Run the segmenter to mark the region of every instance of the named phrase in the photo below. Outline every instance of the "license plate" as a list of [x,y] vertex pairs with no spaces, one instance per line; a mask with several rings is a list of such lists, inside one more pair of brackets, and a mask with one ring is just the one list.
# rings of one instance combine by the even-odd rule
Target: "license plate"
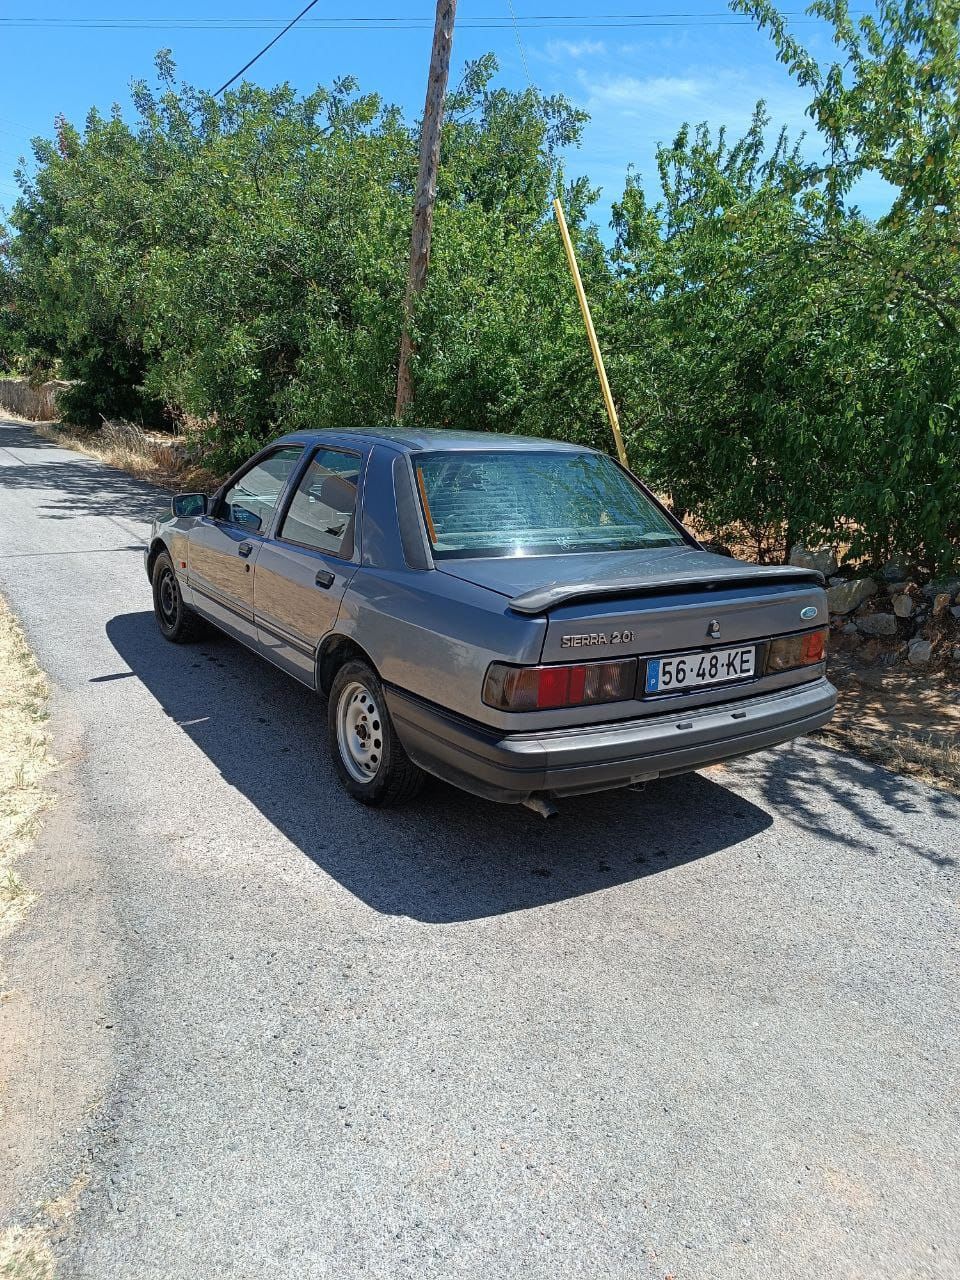
[[646,694],[664,693],[744,679],[755,673],[756,646],[748,646],[707,652],[652,658],[647,661],[645,687]]

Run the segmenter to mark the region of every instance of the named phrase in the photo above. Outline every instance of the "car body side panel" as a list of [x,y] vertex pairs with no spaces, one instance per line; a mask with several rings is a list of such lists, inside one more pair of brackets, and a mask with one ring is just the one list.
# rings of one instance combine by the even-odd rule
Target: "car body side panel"
[[480,712],[480,692],[488,665],[495,660],[535,664],[542,647],[547,622],[542,618],[521,619],[507,614],[503,601],[480,588],[445,577],[436,571],[387,570],[361,566],[347,588],[342,603],[336,631],[356,641],[369,655],[383,680],[476,719]]
[[[253,610],[254,570],[263,540],[261,536],[220,521],[203,517],[195,521],[188,538],[187,573],[194,608],[218,626],[247,642],[255,645],[257,641]],[[241,548],[249,548],[249,555],[241,555]]]
[[317,551],[272,540],[264,545],[258,559],[254,582],[254,599],[258,643],[264,654],[280,667],[311,687],[315,684],[317,651],[322,638],[334,628],[343,595],[357,565]]
[[361,521],[361,548],[360,561],[364,566],[399,571],[406,568],[398,519],[393,464],[399,455],[386,445],[379,445],[371,450],[365,469]]
[[[367,478],[369,448],[361,446],[349,450],[360,459],[352,554],[348,560],[280,537],[291,499],[317,450],[314,446],[307,449],[301,466],[293,472],[271,520],[270,534],[259,555],[254,582],[254,607],[258,647],[271,661],[311,687],[316,687],[318,649],[323,639],[335,626],[344,590],[357,568],[364,535],[363,509]],[[340,442],[333,436],[319,445],[336,447]]]
[[187,569],[188,555],[188,535],[195,522],[192,518],[168,517],[162,520],[155,520],[149,546],[145,554],[146,562],[151,563],[150,552],[158,537],[169,553],[183,597],[187,605],[192,606],[194,602]]

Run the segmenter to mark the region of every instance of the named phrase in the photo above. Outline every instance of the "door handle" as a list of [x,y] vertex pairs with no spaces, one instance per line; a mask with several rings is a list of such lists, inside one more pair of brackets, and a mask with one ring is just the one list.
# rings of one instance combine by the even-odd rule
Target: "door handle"
[[246,558],[250,555],[253,549],[253,544],[249,542],[243,542],[238,547],[238,553],[241,557]]
[[335,580],[335,574],[327,569],[319,569],[315,578],[315,583],[318,587],[325,588],[332,586]]

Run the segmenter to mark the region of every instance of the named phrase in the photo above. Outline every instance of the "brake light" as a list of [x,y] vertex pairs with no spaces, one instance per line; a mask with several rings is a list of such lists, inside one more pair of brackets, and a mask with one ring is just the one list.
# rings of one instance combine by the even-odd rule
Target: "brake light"
[[546,666],[517,667],[495,662],[488,668],[483,687],[483,701],[489,706],[512,711],[540,710],[617,701],[634,697],[637,673],[636,658],[609,662]]
[[775,638],[770,644],[766,664],[767,673],[783,671],[824,661],[826,653],[827,630],[825,628],[801,634]]
[[826,655],[827,629],[822,629],[804,636],[801,648],[801,657],[804,665],[813,664],[823,661]]

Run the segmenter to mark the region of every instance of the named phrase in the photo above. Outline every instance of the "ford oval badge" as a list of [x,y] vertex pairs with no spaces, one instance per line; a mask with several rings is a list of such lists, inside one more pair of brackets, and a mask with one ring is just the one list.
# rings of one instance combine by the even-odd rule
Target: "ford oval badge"
[[800,613],[801,619],[808,620],[816,617],[818,612],[817,606],[807,606],[802,609]]

